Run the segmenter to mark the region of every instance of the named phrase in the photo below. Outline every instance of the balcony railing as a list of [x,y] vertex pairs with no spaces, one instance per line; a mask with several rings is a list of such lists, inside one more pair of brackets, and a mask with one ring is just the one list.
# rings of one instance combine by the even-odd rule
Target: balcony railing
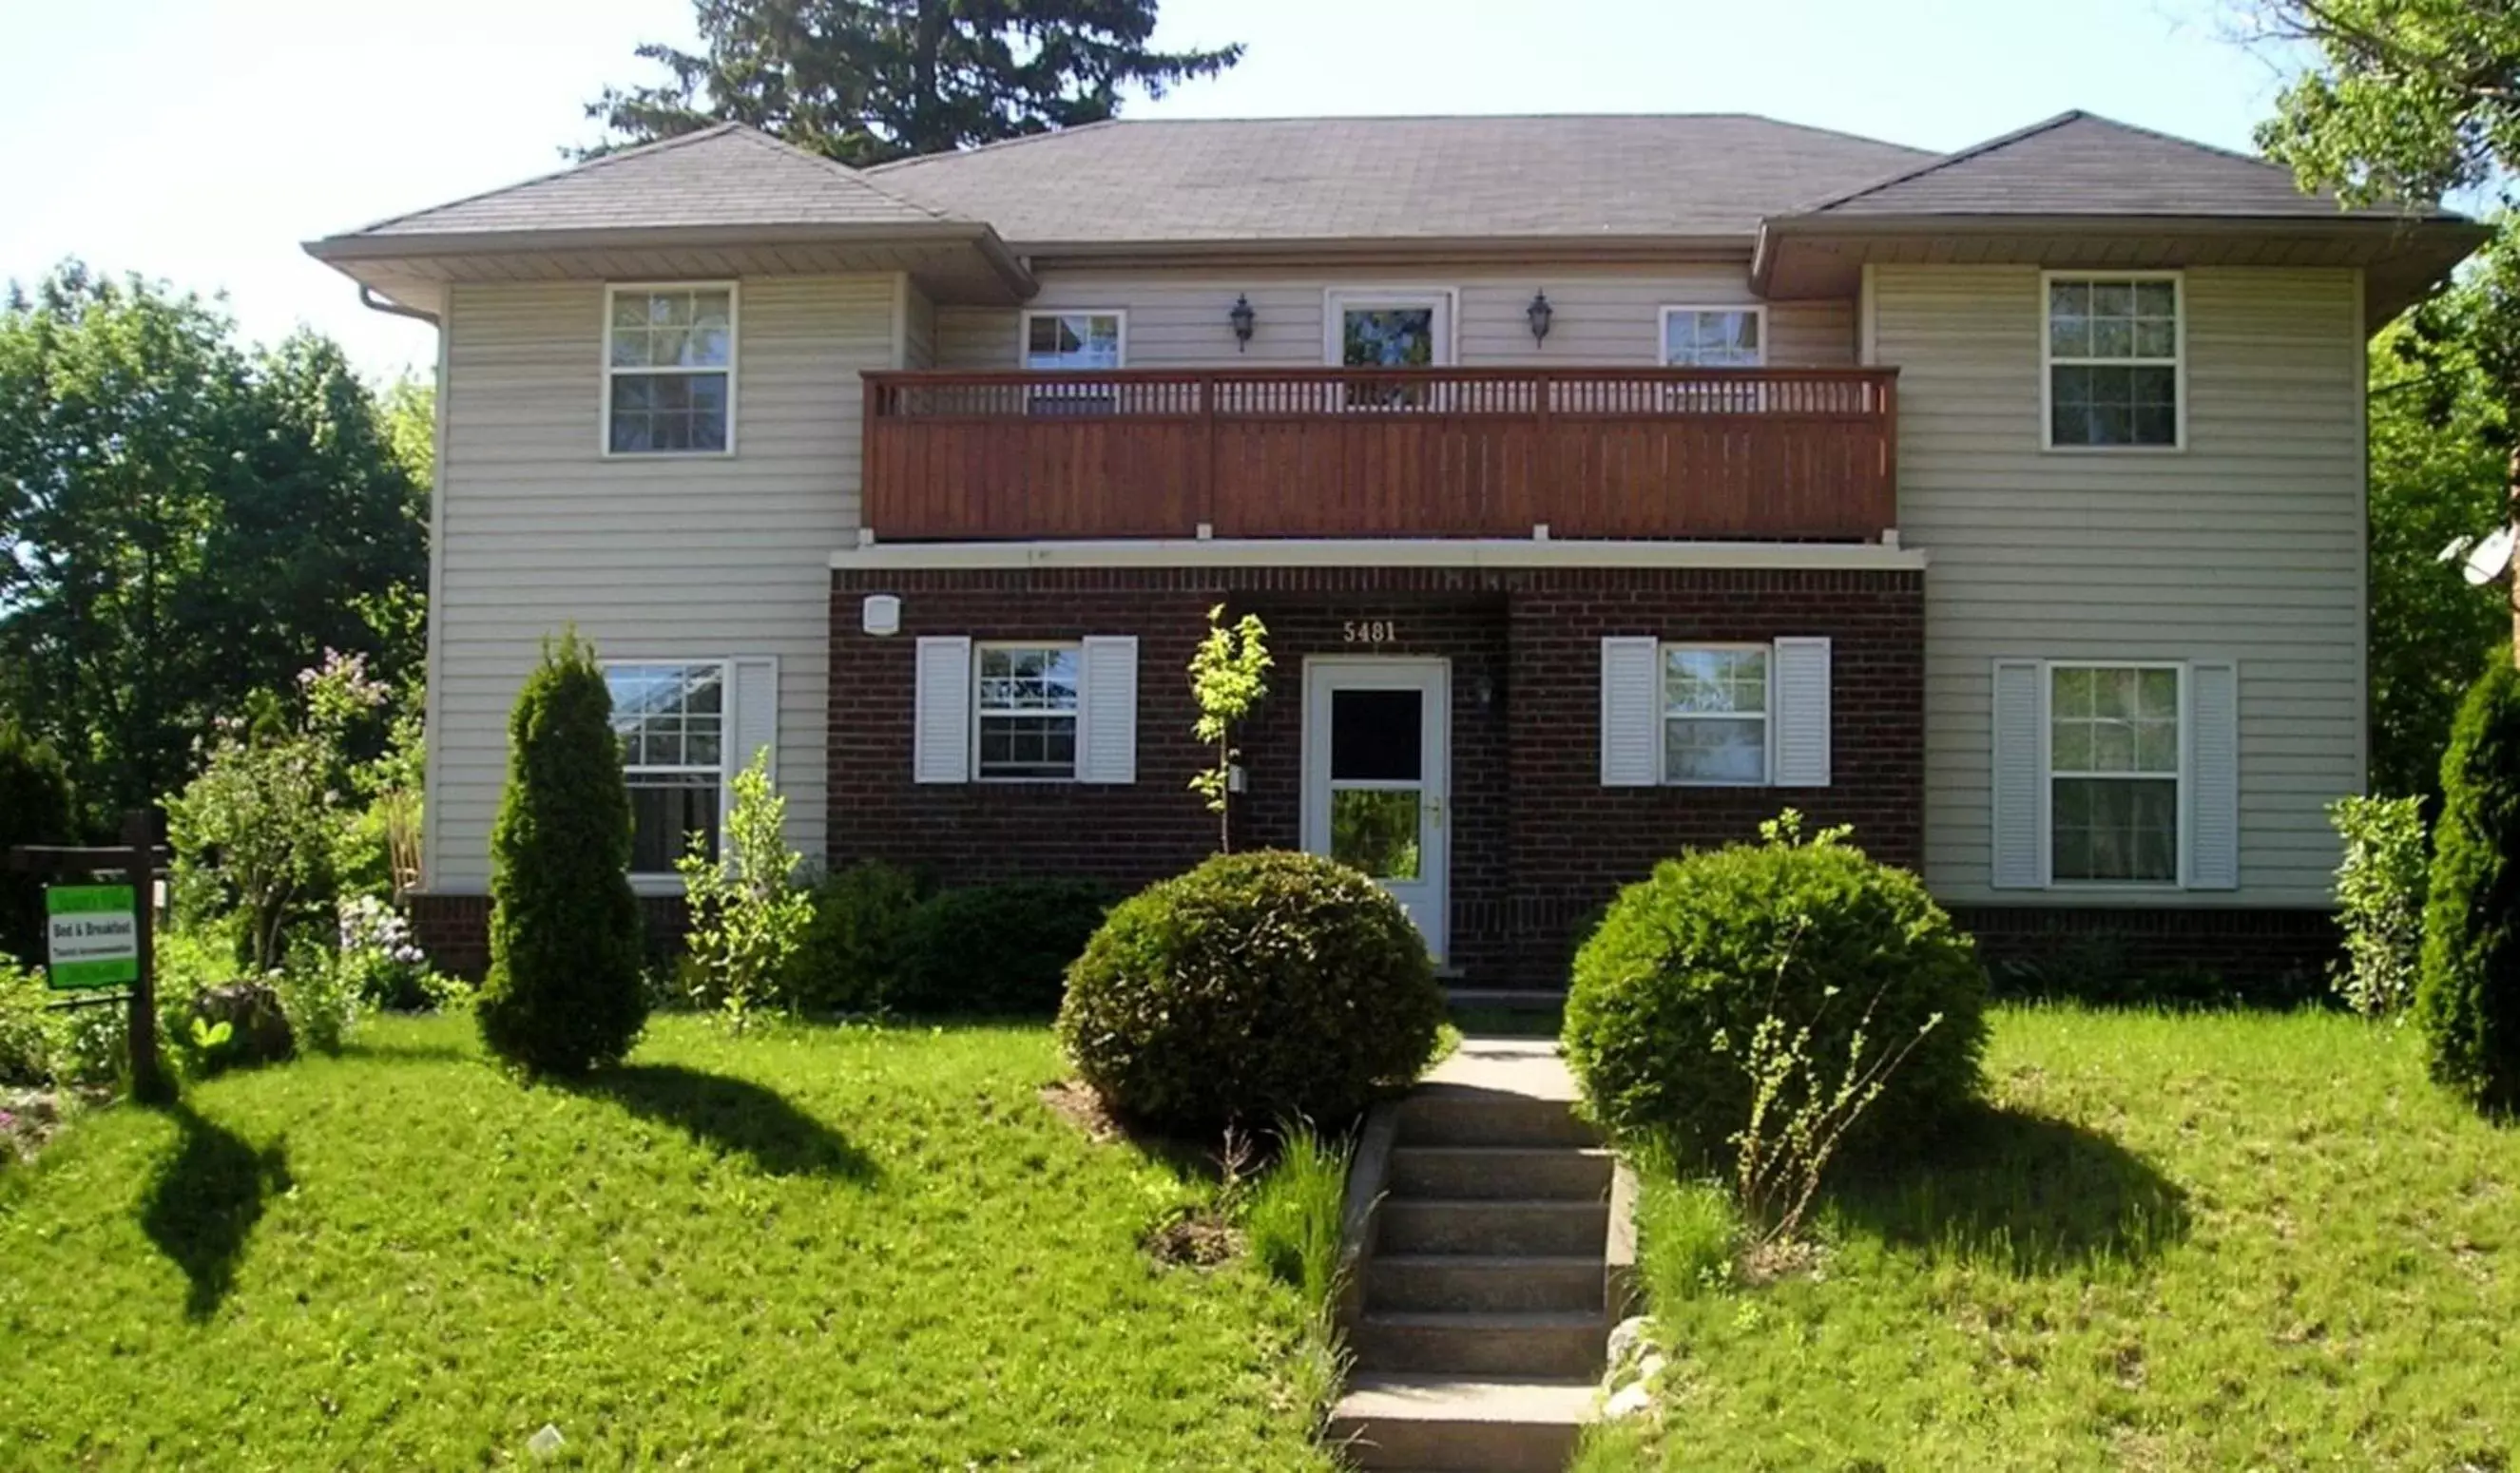
[[1895,370],[1701,369],[1423,370],[1263,369],[1039,374],[891,372],[866,374],[864,522],[882,541],[1195,537],[1527,537],[1542,523],[1556,537],[1868,541],[1895,524]]

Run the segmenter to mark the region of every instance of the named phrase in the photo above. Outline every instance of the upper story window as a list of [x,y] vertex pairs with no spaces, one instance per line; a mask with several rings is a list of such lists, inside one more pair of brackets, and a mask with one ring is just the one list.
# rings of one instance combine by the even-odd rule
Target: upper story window
[[1073,780],[1076,774],[1081,650],[1077,645],[983,645],[976,649],[977,698],[974,704],[977,753],[976,774],[980,779]]
[[1107,371],[1123,368],[1125,355],[1125,315],[1116,311],[1030,311],[1023,314],[1023,369],[1034,372]]
[[2047,443],[2049,448],[2147,447],[2176,448],[2182,444],[2182,283],[2176,275],[2159,273],[2112,276],[2050,275],[2046,278],[2045,335],[2048,410]]
[[1663,649],[1663,689],[1664,782],[1673,784],[1758,785],[1769,782],[1770,647],[1666,646]]
[[717,661],[681,664],[612,664],[605,672],[613,706],[612,725],[621,745],[623,772],[632,809],[632,875],[669,875],[697,839],[709,859],[717,856],[721,787],[725,778],[726,667]]
[[724,454],[732,448],[737,292],[733,284],[694,286],[616,286],[608,289],[605,387],[606,449],[610,454]]
[[1758,367],[1764,364],[1764,308],[1751,307],[1701,308],[1673,306],[1662,309],[1662,363],[1669,367]]
[[2051,878],[2057,882],[2122,882],[2175,884],[2179,882],[2181,786],[2183,767],[2181,723],[2181,671],[2176,665],[2052,665],[2048,704]]

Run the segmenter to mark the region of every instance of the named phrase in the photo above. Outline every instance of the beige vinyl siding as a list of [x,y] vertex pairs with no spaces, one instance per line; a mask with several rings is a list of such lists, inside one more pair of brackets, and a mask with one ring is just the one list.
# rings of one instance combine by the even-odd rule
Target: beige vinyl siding
[[741,283],[735,457],[608,458],[599,454],[604,287],[598,282],[455,286],[446,317],[447,384],[433,611],[435,726],[430,735],[428,884],[445,892],[479,891],[487,881],[487,838],[506,772],[508,710],[545,637],[573,622],[606,658],[777,656],[780,675],[778,779],[788,803],[789,841],[810,856],[822,853],[826,812],[828,555],[853,539],[859,506],[861,370],[887,366],[894,356],[895,277],[752,278]]
[[[2178,452],[2042,452],[2042,279],[2031,267],[1876,267],[1872,278],[1877,360],[1900,368],[1900,523],[1907,544],[1927,549],[1928,880],[1947,901],[2229,905],[2324,905],[2337,853],[2321,805],[2362,784],[2362,363],[2359,274],[2346,270],[2197,269],[2185,273],[2187,448]],[[1990,890],[1991,663],[1997,656],[2151,659],[2236,658],[2240,672],[2240,890],[2135,897],[2078,888],[2034,892]]]
[[[1032,308],[1115,308],[1127,311],[1130,368],[1320,366],[1324,360],[1325,291],[1333,289],[1457,290],[1456,358],[1463,366],[1637,366],[1659,363],[1661,306],[1757,305],[1740,262],[1613,267],[1534,264],[1527,266],[1238,270],[1045,271]],[[1778,366],[1847,366],[1856,359],[1852,301],[1770,303],[1768,363]],[[1016,308],[941,307],[938,368],[1001,371],[1018,363]],[[1238,294],[1247,294],[1257,318],[1248,348],[1238,352],[1227,316]],[[1554,312],[1546,342],[1535,345],[1524,313],[1537,290],[1546,290]]]
[[937,309],[933,301],[914,284],[905,279],[902,286],[904,308],[903,337],[904,349],[902,368],[926,369],[936,366]]

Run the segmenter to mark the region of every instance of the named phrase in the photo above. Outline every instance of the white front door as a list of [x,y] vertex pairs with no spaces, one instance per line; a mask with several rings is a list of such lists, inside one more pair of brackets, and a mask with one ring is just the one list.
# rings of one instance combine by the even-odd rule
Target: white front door
[[1449,665],[1445,659],[1316,656],[1305,661],[1304,830],[1304,848],[1353,866],[1381,882],[1409,913],[1437,962],[1445,958],[1448,859]]

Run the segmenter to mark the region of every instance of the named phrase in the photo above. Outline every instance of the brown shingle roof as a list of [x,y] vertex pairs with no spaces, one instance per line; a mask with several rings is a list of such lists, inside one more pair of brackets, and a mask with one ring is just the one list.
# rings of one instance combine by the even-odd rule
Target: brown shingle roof
[[853,170],[739,124],[729,123],[604,156],[554,174],[375,224],[348,235],[368,238],[487,235],[508,232],[791,225],[934,225],[953,216],[904,200]]
[[1746,115],[1697,115],[1483,116],[1117,121],[1094,124],[962,153],[903,160],[868,171],[883,188],[942,210],[988,221],[1016,246],[1246,241],[1750,237],[1762,217],[1931,158],[1929,155],[1893,144]]
[[1829,218],[1887,216],[2142,216],[2207,218],[2338,218],[2341,213],[2399,217],[2397,209],[2343,211],[2333,195],[2302,193],[2290,170],[2273,163],[2075,111],[1818,201],[1793,214]]

